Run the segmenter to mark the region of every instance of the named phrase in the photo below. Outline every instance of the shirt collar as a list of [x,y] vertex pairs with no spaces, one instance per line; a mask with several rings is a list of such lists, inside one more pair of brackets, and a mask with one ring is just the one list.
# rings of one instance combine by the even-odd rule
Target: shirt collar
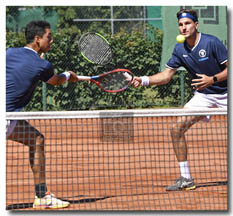
[[37,54],[38,54],[35,50],[29,47],[27,47],[25,46],[24,48],[31,50]]
[[201,33],[199,33],[199,38],[197,42],[194,47],[190,48],[188,45],[187,43],[187,46],[188,48],[193,51],[195,49],[199,43],[201,39]]

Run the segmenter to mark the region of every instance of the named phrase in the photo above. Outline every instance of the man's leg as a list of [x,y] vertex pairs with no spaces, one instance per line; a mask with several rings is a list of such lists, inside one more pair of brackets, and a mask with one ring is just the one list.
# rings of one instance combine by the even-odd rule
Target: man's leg
[[190,174],[187,157],[187,146],[185,138],[185,132],[195,123],[202,119],[204,117],[198,116],[181,116],[183,117],[178,117],[177,122],[177,123],[173,125],[170,131],[172,140],[173,146],[174,151],[179,164],[180,168],[181,177],[177,180],[175,184],[171,186],[168,186],[167,189],[168,191],[177,190],[181,190],[183,189],[188,190],[195,189],[195,186],[192,178]]
[[37,129],[33,127],[26,121],[21,120],[17,122],[12,134],[7,138],[24,144],[29,147],[29,155],[31,168],[34,176],[34,179],[36,196],[33,207],[42,209],[45,208],[64,208],[69,206],[69,202],[62,201],[54,197],[52,193],[47,192],[47,187],[45,181],[45,164],[44,141],[44,137]]
[[14,141],[20,142],[29,147],[29,155],[30,165],[33,173],[35,186],[36,194],[39,198],[44,197],[46,192],[47,192],[47,188],[45,182],[45,164],[44,143],[44,137],[38,130],[33,127],[27,122],[23,120],[19,120],[12,133],[8,138]]

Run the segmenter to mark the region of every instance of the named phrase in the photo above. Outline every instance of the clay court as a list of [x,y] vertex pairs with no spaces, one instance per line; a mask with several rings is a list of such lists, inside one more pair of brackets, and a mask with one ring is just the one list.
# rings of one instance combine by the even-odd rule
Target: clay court
[[[106,211],[112,210],[121,211],[150,211],[191,210],[228,210],[228,187],[227,158],[228,154],[227,125],[227,115],[213,116],[209,123],[201,122],[193,126],[186,134],[188,146],[188,157],[191,173],[197,186],[196,190],[188,191],[166,192],[166,186],[172,184],[179,176],[179,168],[174,153],[169,133],[169,129],[177,117],[146,117],[108,118],[94,119],[90,118],[38,120],[30,120],[28,121],[45,135],[46,167],[46,176],[48,189],[58,197],[70,201],[71,205],[63,210]],[[6,209],[11,210],[32,210],[32,204],[34,200],[34,189],[33,176],[30,168],[28,148],[19,143],[7,141],[6,154]]]

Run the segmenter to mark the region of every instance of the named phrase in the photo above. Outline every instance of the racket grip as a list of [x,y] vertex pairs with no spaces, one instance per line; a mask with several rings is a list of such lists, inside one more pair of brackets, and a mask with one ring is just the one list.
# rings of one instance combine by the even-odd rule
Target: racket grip
[[123,74],[125,77],[127,81],[131,81],[132,79],[132,77],[129,73],[125,72]]
[[80,80],[90,80],[92,78],[89,76],[79,76],[78,74],[77,78]]

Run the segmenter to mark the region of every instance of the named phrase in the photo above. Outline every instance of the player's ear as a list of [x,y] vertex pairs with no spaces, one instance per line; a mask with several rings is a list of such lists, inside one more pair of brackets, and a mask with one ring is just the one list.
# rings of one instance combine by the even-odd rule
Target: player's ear
[[40,36],[36,35],[34,38],[34,42],[38,43],[40,40]]
[[37,35],[34,37],[34,43],[37,44],[38,47],[40,47],[40,41],[41,37]]
[[198,21],[196,21],[195,24],[196,29],[198,29],[199,25]]

